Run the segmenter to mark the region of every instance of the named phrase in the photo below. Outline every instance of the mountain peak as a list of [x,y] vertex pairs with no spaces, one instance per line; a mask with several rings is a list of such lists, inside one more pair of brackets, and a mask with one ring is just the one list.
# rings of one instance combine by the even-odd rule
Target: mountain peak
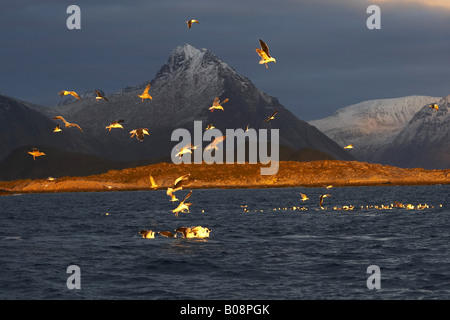
[[186,59],[190,59],[207,51],[207,50],[203,48],[203,49],[200,50],[186,43],[182,46],[179,46],[174,49],[172,53],[172,56],[177,55],[184,55]]

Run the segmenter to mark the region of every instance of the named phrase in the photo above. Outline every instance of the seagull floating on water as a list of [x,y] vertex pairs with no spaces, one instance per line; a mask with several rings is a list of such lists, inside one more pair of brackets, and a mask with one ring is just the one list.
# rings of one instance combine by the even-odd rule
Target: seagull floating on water
[[215,109],[219,109],[223,111],[224,111],[222,105],[229,101],[229,100],[227,97],[224,101],[220,102],[219,97],[216,97],[213,102],[213,104],[209,109],[212,113]]
[[181,233],[182,233],[184,238],[202,238],[209,237],[209,232],[210,234],[211,230],[205,227],[199,226],[195,226],[197,227],[181,227],[176,229],[175,231]]
[[193,23],[195,23],[199,24],[199,23],[198,21],[194,19],[189,19],[191,20],[186,21],[188,29],[189,28],[190,29]]
[[149,135],[148,129],[146,128],[141,128],[139,129],[135,129],[131,131],[130,130],[131,137],[129,138],[133,138],[135,136],[141,142],[143,141],[144,137],[144,135]]
[[150,96],[148,92],[150,88],[150,83],[148,83],[148,84],[141,95],[138,95],[138,97],[142,98],[142,102],[145,100],[143,99],[148,99],[152,100],[152,96],[151,95]]
[[78,124],[72,123],[71,123],[67,121],[61,116],[56,116],[51,119],[59,120],[62,120],[64,123],[66,128],[67,127],[75,127],[79,129],[82,133],[84,133],[80,126]]
[[81,99],[79,95],[74,91],[71,91],[63,90],[58,93],[61,97],[67,95],[71,95],[76,98],[79,99]]
[[172,232],[168,231],[161,231],[157,233],[161,234],[162,236],[169,237],[176,237],[176,233],[175,236]]
[[261,59],[259,62],[259,64],[265,64],[266,68],[268,68],[268,67],[267,63],[271,62],[275,62],[276,64],[276,59],[270,56],[269,52],[269,48],[267,44],[263,41],[260,38],[259,40],[261,48],[262,49],[258,49],[257,47],[256,51],[261,58]]
[[139,233],[141,234],[143,238],[154,238],[155,232],[154,232],[151,230],[141,230]]

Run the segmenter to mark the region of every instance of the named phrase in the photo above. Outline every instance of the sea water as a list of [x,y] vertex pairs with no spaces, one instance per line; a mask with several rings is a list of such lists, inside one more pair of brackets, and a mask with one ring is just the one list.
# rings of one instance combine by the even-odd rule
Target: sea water
[[[333,299],[450,299],[450,185],[424,186],[321,188],[219,189],[202,190],[194,189],[188,201],[193,203],[189,213],[180,213],[177,218],[172,212],[178,202],[172,203],[164,190],[128,192],[29,194],[0,197],[0,299],[202,299],[206,300],[227,299],[241,300],[260,299],[288,300]],[[154,239],[143,239],[139,230],[172,231],[179,227],[199,226],[211,229],[210,238],[200,239],[169,238],[156,234]],[[69,265],[79,267],[79,289],[69,289],[67,285],[71,273],[67,273]],[[379,288],[369,289],[368,280],[371,275],[368,266],[379,266]],[[395,203],[429,205],[423,210],[401,208],[383,209]],[[191,190],[185,188],[175,194],[181,200]],[[320,194],[331,194],[323,202],[323,208],[318,207]],[[302,203],[300,192],[305,193],[310,199]],[[345,206],[353,206],[353,210],[336,210]]]

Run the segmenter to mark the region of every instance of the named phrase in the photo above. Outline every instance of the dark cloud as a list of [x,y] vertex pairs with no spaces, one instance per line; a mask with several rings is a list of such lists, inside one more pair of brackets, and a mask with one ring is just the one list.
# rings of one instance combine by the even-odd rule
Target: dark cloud
[[[240,73],[250,78],[258,88],[273,96],[302,119],[308,120],[328,116],[341,107],[365,100],[413,95],[447,96],[447,74],[450,70],[450,36],[450,21],[443,9],[418,6],[379,4],[382,11],[382,30],[368,30],[366,26],[368,1],[338,1],[268,1],[264,0],[198,1],[78,1],[81,11],[81,30],[67,30],[66,25],[68,1],[2,1],[0,8],[0,93],[40,104],[50,105],[59,102],[57,92],[65,87],[83,92],[96,87],[110,93],[123,87],[151,80],[176,46],[188,43],[196,47],[209,49]],[[257,63],[259,59],[255,51],[259,37],[267,42],[278,62],[267,69]],[[184,22],[192,17],[198,19],[201,23],[188,30]]]

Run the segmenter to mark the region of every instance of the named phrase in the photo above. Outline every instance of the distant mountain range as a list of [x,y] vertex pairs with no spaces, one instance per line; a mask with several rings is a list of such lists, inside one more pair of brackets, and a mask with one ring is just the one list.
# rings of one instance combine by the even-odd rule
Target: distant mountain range
[[[59,105],[52,107],[37,107],[4,96],[0,101],[0,113],[4,113],[0,121],[0,140],[3,147],[0,153],[0,161],[15,149],[24,146],[45,147],[62,151],[67,157],[70,152],[96,156],[95,164],[104,161],[104,171],[116,165],[105,165],[112,162],[134,162],[144,160],[170,159],[170,153],[178,141],[171,141],[171,134],[175,129],[182,128],[192,131],[194,121],[203,121],[204,128],[211,123],[224,133],[226,129],[246,128],[247,124],[252,129],[279,129],[280,159],[303,161],[332,159],[347,160],[355,160],[353,156],[315,127],[299,119],[274,98],[258,90],[249,79],[240,75],[232,68],[207,49],[197,49],[187,44],[175,49],[152,81],[149,93],[154,99],[142,101],[137,95],[142,93],[147,83],[126,87],[113,94],[106,95],[109,101],[95,101],[93,90],[81,94],[82,99],[78,100],[72,97],[64,97]],[[53,128],[62,122],[51,118],[60,114],[68,121],[80,125],[85,134],[74,128],[66,128],[62,125],[62,132],[53,134]],[[130,139],[130,131],[139,128],[148,128],[150,133],[141,143],[135,138]],[[14,172],[14,157],[20,155],[16,152],[9,157],[8,161],[0,163],[0,170]],[[220,100],[229,99],[222,110],[208,111],[215,97],[220,97]],[[114,129],[110,132],[104,128],[112,122],[123,119],[124,129]],[[276,109],[280,109],[275,118],[266,124],[264,120]],[[15,175],[11,173],[8,178],[15,177],[24,178],[25,173]],[[87,164],[85,174],[92,174],[93,170]],[[43,178],[49,171],[40,173]],[[31,156],[24,154],[31,161]],[[77,172],[83,174],[82,170]]]
[[[342,146],[354,143],[354,147],[351,151],[357,160],[392,165],[407,168],[419,167],[427,169],[445,169],[450,167],[450,118],[448,112],[450,97],[411,96],[400,98],[367,101],[358,104],[339,109],[333,116],[309,122]],[[438,103],[439,111],[432,109],[428,105]]]

